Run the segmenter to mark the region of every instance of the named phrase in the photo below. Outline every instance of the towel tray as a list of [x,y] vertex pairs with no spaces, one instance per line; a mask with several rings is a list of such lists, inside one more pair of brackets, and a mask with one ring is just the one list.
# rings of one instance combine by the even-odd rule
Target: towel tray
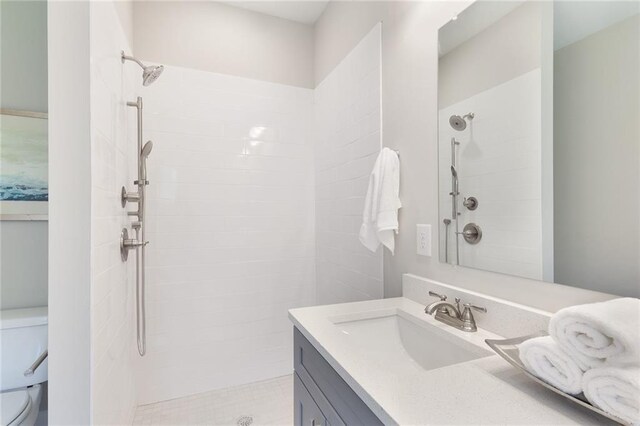
[[545,332],[541,331],[535,334],[509,339],[484,339],[489,347],[518,370],[534,381],[556,393],[586,408],[612,420],[620,424],[631,426],[631,424],[600,409],[592,405],[588,401],[582,393],[574,396],[566,393],[556,388],[537,377],[528,371],[519,357],[519,351],[517,346],[527,340],[534,338],[549,335]]

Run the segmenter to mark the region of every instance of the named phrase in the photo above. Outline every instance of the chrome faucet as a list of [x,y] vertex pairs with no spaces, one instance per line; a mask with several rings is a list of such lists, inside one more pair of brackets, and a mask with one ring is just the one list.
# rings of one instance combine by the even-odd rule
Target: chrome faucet
[[473,332],[477,331],[477,326],[472,311],[472,309],[482,312],[487,312],[486,308],[473,305],[467,303],[463,304],[464,309],[460,312],[460,299],[456,298],[456,305],[446,301],[446,295],[440,295],[430,291],[429,295],[440,298],[440,300],[426,306],[425,311],[426,314],[433,315],[435,319],[446,324],[466,332]]

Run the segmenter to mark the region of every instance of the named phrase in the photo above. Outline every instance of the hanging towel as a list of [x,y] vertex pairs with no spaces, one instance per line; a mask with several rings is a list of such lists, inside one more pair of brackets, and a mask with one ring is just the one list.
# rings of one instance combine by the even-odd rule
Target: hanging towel
[[633,364],[638,365],[640,358],[640,299],[630,298],[621,298],[604,302],[574,306],[563,309],[554,314],[550,320],[549,327],[549,334],[581,365],[594,368],[605,365],[614,366]]
[[363,213],[363,221],[359,235],[361,243],[370,251],[375,252],[380,244],[385,245],[393,255],[395,246],[394,233],[398,233],[398,210],[401,206],[399,195],[399,159],[396,152],[388,148],[383,148],[377,159],[370,175],[368,188]]
[[633,425],[640,425],[640,367],[611,367],[597,368],[587,371],[583,378],[583,387],[585,396],[592,404],[609,413]]
[[521,359],[528,371],[551,385],[564,392],[574,395],[582,393],[582,385],[583,371],[573,359],[555,342],[551,336],[544,336],[528,340],[519,345],[519,354]]

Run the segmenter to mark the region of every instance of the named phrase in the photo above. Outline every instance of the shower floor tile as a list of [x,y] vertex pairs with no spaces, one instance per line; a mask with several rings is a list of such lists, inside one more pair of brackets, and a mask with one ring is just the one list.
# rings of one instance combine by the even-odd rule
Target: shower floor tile
[[[133,425],[238,425],[242,416],[249,416],[253,418],[251,425],[276,425],[281,426],[293,424],[293,379],[291,375],[268,380],[189,396],[172,400],[137,407]],[[246,421],[240,425],[247,425]]]

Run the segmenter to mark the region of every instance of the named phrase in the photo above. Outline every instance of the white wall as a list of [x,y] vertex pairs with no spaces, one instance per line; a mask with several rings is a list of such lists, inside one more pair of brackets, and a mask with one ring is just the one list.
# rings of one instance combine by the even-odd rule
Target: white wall
[[48,7],[49,121],[49,187],[51,196],[49,204],[49,379],[49,423],[53,425],[90,425],[91,385],[91,336],[90,319],[91,245],[91,160],[89,44],[89,2],[50,2]]
[[382,271],[382,247],[374,254],[363,247],[358,237],[369,176],[381,147],[380,72],[381,24],[377,24],[319,85],[315,90],[315,124],[314,128],[316,197],[316,253],[317,304],[327,304],[381,298],[383,294]]
[[313,94],[311,90],[177,67],[169,66],[154,84],[144,89],[146,137],[153,140],[154,148],[149,158],[148,251],[147,287],[148,351],[141,364],[140,402],[147,403],[273,377],[290,373],[292,368],[292,336],[287,314],[289,308],[312,304],[315,299],[314,270],[314,200],[313,149],[310,137]]
[[124,227],[130,228],[130,221],[120,203],[120,189],[124,184],[132,191],[136,166],[136,109],[126,106],[126,102],[135,100],[135,91],[142,87],[139,68],[132,63],[121,64],[119,51],[131,52],[131,45],[114,2],[92,2],[90,9],[91,117],[91,366],[92,424],[128,424],[132,422],[136,405],[136,369],[137,353],[135,347],[135,280],[134,276],[135,256],[131,256],[127,263],[121,262],[119,247],[120,230]]
[[[542,280],[541,128],[541,72],[538,68],[440,110],[439,131],[440,144],[439,155],[440,217],[438,224],[440,231],[440,254],[445,250],[445,218],[452,219],[451,180],[451,138],[455,137],[460,143],[456,150],[460,192],[459,207],[459,231],[468,223],[477,223],[484,233],[478,245],[469,244],[459,236],[460,265]],[[469,112],[475,113],[475,117],[462,132],[454,131],[449,124],[450,115],[463,115]],[[456,262],[455,221],[449,227],[449,263]],[[463,197],[475,196],[479,202],[477,210],[471,211],[462,205]]]
[[150,61],[290,85],[302,87],[313,88],[313,30],[311,26],[211,1],[136,1],[134,6],[135,38],[134,49],[138,55]]
[[639,104],[640,46],[639,37],[640,19],[638,14],[556,51],[554,60],[555,168],[556,280],[589,289],[608,289],[611,293],[636,297],[640,296],[640,209],[637,195],[640,191],[640,109]]
[[[0,98],[0,107],[4,108],[40,112],[47,112],[47,3],[43,1],[20,2],[14,1],[2,1],[0,5],[0,86],[2,94]],[[47,247],[48,225],[46,221],[0,221],[0,252],[2,256],[0,272],[0,309],[12,309],[47,305],[48,294],[47,263],[48,254]]]
[[[384,145],[401,151],[401,196],[403,207],[400,211],[400,233],[396,240],[396,256],[385,255],[384,273],[385,297],[401,295],[401,274],[408,272],[482,292],[553,312],[566,305],[603,299],[604,295],[575,288],[439,263],[437,252],[430,258],[416,255],[415,225],[419,223],[430,223],[435,227],[438,220],[437,85],[438,52],[437,45],[438,28],[445,24],[451,17],[461,12],[470,2],[331,2],[316,25],[316,58],[324,58],[319,52],[346,52],[378,21],[383,20],[382,57],[382,90]],[[323,70],[320,65],[333,62],[316,60],[316,69]],[[432,246],[437,247],[438,235],[433,232]]]

